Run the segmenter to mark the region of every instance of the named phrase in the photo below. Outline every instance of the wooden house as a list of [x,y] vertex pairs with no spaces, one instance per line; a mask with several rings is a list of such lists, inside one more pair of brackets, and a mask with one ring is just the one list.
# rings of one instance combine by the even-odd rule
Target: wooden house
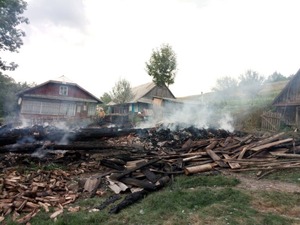
[[96,114],[96,105],[102,103],[99,99],[77,84],[72,82],[64,76],[62,76],[55,80],[51,80],[26,90],[17,94],[19,98],[18,103],[20,106],[20,118],[28,120],[33,123],[48,122],[66,120],[79,120],[91,118]]
[[132,114],[140,112],[150,112],[152,109],[153,97],[156,97],[172,99],[176,99],[172,92],[169,89],[166,85],[159,86],[152,82],[144,84],[132,88],[133,96],[133,98],[127,102],[123,104],[113,104],[115,103],[110,104],[110,112],[114,114]]
[[285,123],[287,125],[294,126],[299,128],[300,126],[300,69],[287,84],[273,101],[272,106],[274,106],[276,110],[276,112],[280,115],[281,119],[281,121]]

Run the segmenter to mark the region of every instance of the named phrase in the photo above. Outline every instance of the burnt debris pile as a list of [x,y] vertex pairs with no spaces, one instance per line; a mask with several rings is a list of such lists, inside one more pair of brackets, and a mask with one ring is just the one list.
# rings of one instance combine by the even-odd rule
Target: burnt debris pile
[[[172,181],[176,175],[184,174],[188,175],[215,172],[236,172],[248,170],[260,171],[260,176],[278,169],[293,168],[300,166],[300,158],[298,154],[300,150],[299,141],[282,133],[260,136],[254,134],[236,133],[218,129],[200,129],[193,127],[181,129],[173,129],[158,127],[144,129],[94,128],[83,128],[75,130],[64,130],[53,127],[34,126],[30,128],[24,128],[0,127],[0,166],[1,170],[0,183],[0,219],[4,220],[7,215],[13,214],[19,222],[29,221],[41,208],[47,211],[52,207],[56,210],[50,217],[54,218],[66,210],[78,210],[67,206],[81,197],[92,197],[106,193],[113,193],[96,209],[103,210],[109,207],[108,213],[117,213],[124,208],[143,198],[152,192],[159,190]],[[28,166],[44,164],[42,169],[28,171]],[[60,168],[50,168],[54,163],[61,164]],[[21,213],[26,213],[21,216],[17,216]]]

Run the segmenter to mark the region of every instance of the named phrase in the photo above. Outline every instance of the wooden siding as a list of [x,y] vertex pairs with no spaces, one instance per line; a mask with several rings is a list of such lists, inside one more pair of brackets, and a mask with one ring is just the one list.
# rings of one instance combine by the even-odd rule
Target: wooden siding
[[151,99],[155,96],[165,98],[170,98],[174,99],[174,97],[172,93],[170,91],[166,86],[156,86],[144,96],[142,97],[146,98]]
[[58,115],[75,116],[75,114],[76,104],[71,102],[60,102],[42,101],[30,100],[24,99],[21,108],[21,114],[32,114],[53,115]]
[[24,99],[21,106],[20,113],[23,114],[44,115],[47,116],[51,115],[52,116],[61,116],[76,117],[74,116],[83,117],[87,117],[94,116],[96,111],[96,104],[92,103],[79,103],[67,101],[54,101],[34,99]]
[[[27,94],[34,95],[57,96],[60,96],[76,98],[87,99],[91,99],[91,98],[88,93],[87,93],[83,91],[78,87],[73,85],[63,84],[52,83],[48,83],[43,86],[38,87],[34,89],[34,88],[25,93]],[[60,86],[64,86],[68,87],[68,95],[61,95],[59,94],[60,90]]]

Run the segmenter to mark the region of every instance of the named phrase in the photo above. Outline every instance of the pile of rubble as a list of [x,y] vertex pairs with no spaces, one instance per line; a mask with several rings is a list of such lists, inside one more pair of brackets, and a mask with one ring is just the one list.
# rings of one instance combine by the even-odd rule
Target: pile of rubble
[[[284,132],[266,137],[242,133],[232,133],[224,130],[214,129],[200,129],[193,127],[171,130],[167,128],[131,129],[105,128],[86,128],[70,131],[66,131],[51,127],[33,126],[35,127],[19,129],[7,127],[0,127],[0,166],[1,170],[0,179],[0,221],[11,215],[18,223],[24,223],[30,220],[38,211],[42,209],[48,212],[50,207],[56,208],[50,218],[55,218],[65,210],[74,211],[79,209],[67,206],[88,192],[88,197],[102,194],[106,187],[115,193],[97,208],[101,210],[112,204],[109,213],[116,213],[150,193],[158,190],[165,186],[175,175],[184,174],[188,175],[210,171],[221,171],[226,170],[235,171],[254,170],[261,171],[261,177],[268,173],[277,169],[300,167],[298,140],[286,137]],[[50,165],[55,163],[67,166],[65,170],[59,169],[38,170],[30,169],[34,165]],[[119,203],[112,205],[116,201],[120,200],[122,195],[128,194]],[[85,174],[94,174],[83,179],[78,179]]]

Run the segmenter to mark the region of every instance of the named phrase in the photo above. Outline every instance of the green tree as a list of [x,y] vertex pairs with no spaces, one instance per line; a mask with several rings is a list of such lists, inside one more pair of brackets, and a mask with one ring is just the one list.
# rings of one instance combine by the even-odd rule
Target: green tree
[[35,85],[33,84],[30,85],[25,82],[26,83],[16,83],[14,79],[6,75],[3,75],[0,71],[0,117],[14,116],[17,112],[18,111],[17,98],[16,94],[19,92],[31,87]]
[[[17,52],[23,43],[22,39],[25,35],[25,32],[21,30],[18,26],[23,23],[28,23],[28,19],[22,16],[21,16],[26,9],[27,5],[26,1],[20,0],[0,0],[0,51],[4,51]],[[0,70],[13,70],[18,66],[12,62],[8,64],[5,60],[4,62],[0,56]]]
[[272,83],[273,82],[288,80],[288,78],[283,75],[282,74],[277,72],[276,70],[273,74],[269,75],[267,79],[266,78],[266,82]]
[[112,101],[112,98],[109,93],[105,92],[100,98],[101,101],[105,104],[107,104]]
[[125,103],[131,100],[134,96],[130,83],[130,82],[125,79],[119,79],[115,84],[115,86],[113,87],[111,92],[110,95],[113,102],[119,104]]
[[262,87],[262,85],[264,81],[264,77],[260,75],[255,71],[251,70],[247,70],[245,73],[239,76],[239,87],[241,91],[245,94],[251,95],[252,97],[255,96]]
[[174,83],[175,78],[177,70],[177,58],[175,52],[173,51],[171,46],[167,44],[163,44],[159,50],[153,50],[152,54],[149,61],[150,62],[146,62],[146,70],[148,74],[152,77],[153,77],[153,81],[156,85],[160,86],[165,84],[168,86]]
[[238,80],[229,76],[225,76],[216,80],[216,84],[214,88],[211,90],[218,92],[234,92],[238,86]]

